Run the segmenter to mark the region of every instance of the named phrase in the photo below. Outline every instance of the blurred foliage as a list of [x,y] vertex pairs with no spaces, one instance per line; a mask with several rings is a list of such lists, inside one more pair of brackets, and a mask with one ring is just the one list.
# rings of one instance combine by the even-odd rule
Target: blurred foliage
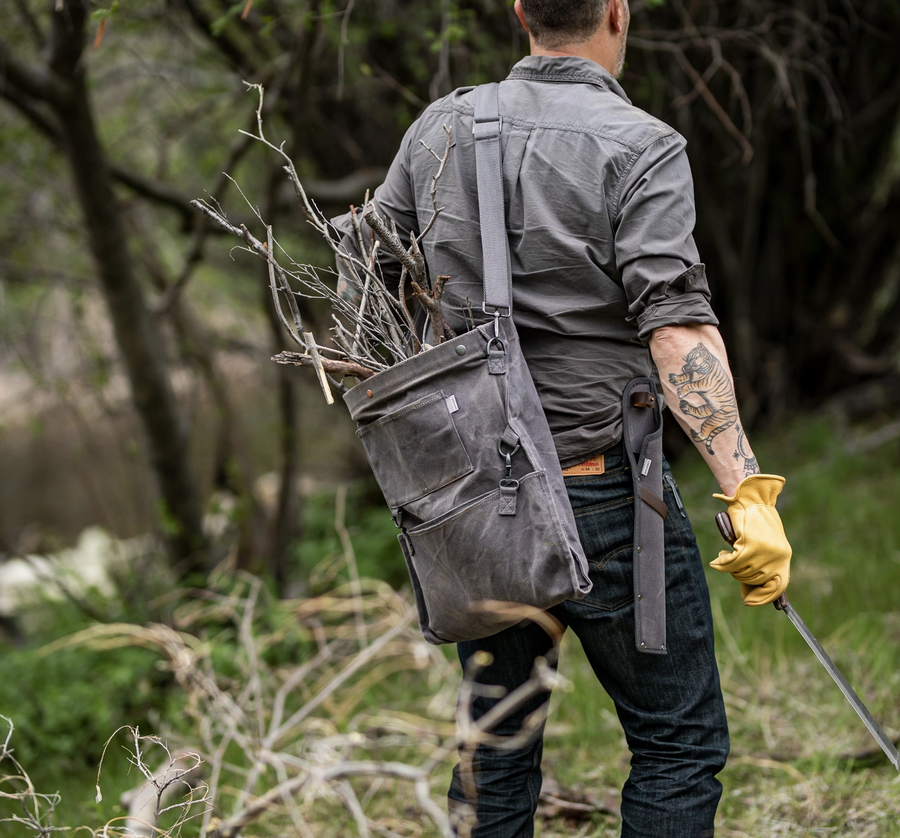
[[170,690],[171,678],[159,671],[153,654],[141,649],[123,649],[108,653],[79,649],[51,655],[38,654],[33,648],[3,650],[0,668],[0,713],[15,719],[16,726],[16,753],[21,762],[34,766],[44,765],[53,778],[69,772],[89,772],[97,768],[105,740],[124,720],[150,730],[160,715],[177,717],[177,704]]
[[[397,530],[374,482],[365,480],[349,488],[338,491],[347,493],[344,504],[349,516],[344,526],[357,551],[356,561],[360,576],[382,579],[398,590],[408,583],[407,571],[397,541]],[[295,566],[300,578],[309,580],[310,594],[317,594],[334,583],[334,574],[344,572],[343,557],[344,546],[335,525],[337,512],[334,492],[324,492],[309,497],[304,508],[304,538],[294,544]]]
[[896,231],[900,226],[900,183],[896,174],[900,103],[898,55],[887,46],[900,27],[900,4],[866,0],[850,3],[823,3],[812,0],[729,1],[671,0],[654,9],[636,2],[623,84],[636,103],[675,127],[687,138],[698,208],[695,237],[708,270],[713,297],[737,379],[743,419],[751,426],[761,419],[776,423],[795,412],[817,408],[832,395],[867,379],[890,381],[888,405],[895,413],[900,405],[900,282],[900,251]]
[[[250,221],[256,206],[297,262],[328,263],[330,255],[309,233],[272,154],[238,133],[255,125],[256,96],[244,82],[266,87],[266,134],[286,145],[307,185],[326,211],[340,212],[379,182],[404,130],[426,103],[458,86],[502,77],[528,47],[507,0],[442,0],[435,2],[336,0],[151,0],[140,2],[94,3],[83,65],[134,261],[179,393],[203,493],[229,486],[253,527],[252,478],[285,465],[285,427],[299,426],[300,470],[337,482],[367,469],[345,416],[322,411],[313,385],[289,408],[268,358],[288,343],[269,324],[271,302],[257,262],[214,234],[197,245],[194,214],[186,200],[214,190],[232,218]],[[900,5],[869,0],[843,4],[773,0],[633,0],[630,44],[623,85],[635,103],[670,122],[687,138],[698,195],[698,239],[737,376],[745,425],[775,424],[865,381],[884,382],[878,391],[846,398],[845,410],[891,417],[900,403],[898,375],[900,282],[897,57],[886,40],[900,25]],[[59,137],[47,107],[6,90],[0,134],[0,379],[17,384],[0,408],[9,461],[16,462],[23,427],[45,428],[45,447],[74,444],[90,452],[79,465],[93,492],[68,493],[56,521],[88,523],[90,517],[129,532],[149,525],[147,511],[156,508],[146,455],[134,457],[142,439],[130,420],[116,341],[100,299]],[[0,21],[0,35],[19,59],[41,65],[54,2],[19,0]],[[0,549],[15,548],[32,522],[44,525],[49,503],[8,487],[1,488]],[[179,320],[164,305],[168,288],[187,275],[182,297],[211,356],[222,368],[235,415],[226,417],[221,396]],[[84,463],[105,462],[92,448],[128,450],[127,467],[94,477]],[[328,313],[310,305],[304,315],[317,330],[328,326]],[[249,206],[230,182],[217,186],[223,168],[240,184]],[[253,540],[257,560],[265,553],[267,536]],[[348,173],[358,177],[349,191],[337,188]],[[39,478],[29,475],[9,482],[34,487]],[[133,513],[123,514],[119,501],[132,496]],[[20,374],[34,384],[18,390]]]
[[[101,651],[76,645],[47,652],[48,647],[71,634],[96,624],[97,616],[105,622],[144,624],[156,620],[171,622],[173,614],[205,601],[203,590],[165,590],[170,583],[150,570],[146,556],[129,572],[117,573],[118,596],[108,600],[96,591],[76,601],[40,600],[28,610],[21,646],[0,634],[0,714],[15,719],[16,747],[19,760],[34,767],[45,760],[55,773],[96,767],[107,736],[124,723],[146,729],[157,727],[162,719],[178,730],[179,702],[172,677],[158,665],[156,656],[145,649],[127,647]],[[351,509],[349,522],[339,520],[334,491],[316,493],[309,499],[305,537],[293,545],[296,560],[292,582],[310,596],[322,595],[350,581],[345,549],[337,527],[342,525],[355,548],[357,573],[363,578],[381,578],[397,589],[409,583],[396,539],[396,529],[370,480],[350,488],[342,487],[344,510]],[[270,667],[307,658],[314,645],[309,633],[298,625],[291,607],[274,603],[259,614],[260,625],[270,639],[261,647],[260,656]],[[208,619],[192,621],[190,630],[203,639],[214,640],[213,657],[217,671],[226,678],[239,676],[234,655],[238,639],[226,622],[211,612]],[[222,580],[201,580],[201,587],[216,591]]]

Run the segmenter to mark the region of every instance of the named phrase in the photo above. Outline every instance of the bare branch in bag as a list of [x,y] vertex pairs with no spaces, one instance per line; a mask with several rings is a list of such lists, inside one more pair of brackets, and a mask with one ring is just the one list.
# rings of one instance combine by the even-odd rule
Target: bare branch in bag
[[[323,237],[341,269],[336,289],[319,274],[324,270],[332,278],[334,271],[294,262],[277,241],[272,230],[246,196],[240,192],[266,230],[265,241],[254,236],[245,224],[231,224],[223,210],[209,201],[191,201],[192,205],[225,231],[241,239],[248,250],[267,262],[273,303],[279,319],[301,351],[277,353],[273,361],[316,369],[327,402],[333,390],[343,393],[347,388],[339,378],[350,377],[364,380],[430,347],[422,343],[406,298],[407,292],[424,311],[434,345],[457,335],[447,324],[442,311],[443,288],[450,277],[439,275],[431,282],[419,244],[431,230],[442,210],[437,201],[438,184],[455,144],[449,126],[444,126],[446,140],[442,155],[425,145],[438,164],[431,185],[433,213],[424,230],[405,245],[393,224],[388,225],[366,193],[361,210],[351,207],[351,221],[358,254],[347,252],[336,239],[334,228],[308,196],[288,154],[265,136],[263,124],[264,91],[260,85],[247,85],[259,95],[255,133],[240,133],[267,146],[282,158],[286,174],[309,224]],[[331,345],[317,344],[303,323],[295,295],[328,301],[332,309]],[[388,291],[381,278],[378,257],[382,248],[396,258],[403,268],[397,296]]]
[[351,360],[345,361],[322,357],[321,353],[336,350],[316,343],[312,333],[304,333],[304,338],[307,342],[306,351],[302,355],[296,352],[286,351],[279,353],[272,357],[273,361],[281,364],[308,367],[315,370],[323,384],[327,384],[342,393],[346,391],[347,387],[329,374],[333,373],[345,377],[369,378],[377,372]]
[[374,204],[369,204],[363,211],[363,216],[366,222],[390,252],[401,264],[412,277],[414,281],[427,285],[427,279],[421,265],[417,264],[412,255],[402,243],[395,229],[390,229],[384,220],[378,213]]
[[430,231],[442,210],[437,203],[437,188],[438,182],[446,166],[451,151],[455,145],[452,139],[450,126],[444,125],[443,128],[446,135],[446,146],[443,156],[439,157],[435,151],[423,141],[420,141],[423,147],[427,149],[435,158],[439,162],[439,167],[432,179],[432,184],[430,192],[432,200],[433,212],[431,219],[421,234],[417,237],[417,242],[421,242]]

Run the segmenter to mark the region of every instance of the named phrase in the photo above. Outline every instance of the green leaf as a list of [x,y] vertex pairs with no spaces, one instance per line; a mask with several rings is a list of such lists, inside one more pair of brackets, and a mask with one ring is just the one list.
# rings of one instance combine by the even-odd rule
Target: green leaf
[[91,13],[91,19],[95,21],[103,21],[107,19],[117,11],[120,5],[119,0],[115,0],[108,8],[97,9]]

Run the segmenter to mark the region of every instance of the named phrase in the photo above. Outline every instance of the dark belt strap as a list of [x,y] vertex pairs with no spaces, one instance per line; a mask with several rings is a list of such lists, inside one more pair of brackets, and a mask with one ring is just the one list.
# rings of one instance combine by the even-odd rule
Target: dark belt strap
[[637,378],[628,383],[623,394],[624,449],[632,470],[635,501],[635,521],[633,562],[635,613],[635,640],[638,651],[653,654],[667,654],[666,631],[664,523],[668,510],[662,498],[663,492],[662,418],[655,383],[650,378]]

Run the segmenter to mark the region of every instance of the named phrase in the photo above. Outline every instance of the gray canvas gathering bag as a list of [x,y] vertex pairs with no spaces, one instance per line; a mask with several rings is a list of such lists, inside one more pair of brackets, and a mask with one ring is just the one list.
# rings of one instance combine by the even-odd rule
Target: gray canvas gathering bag
[[475,88],[475,139],[477,182],[483,253],[484,311],[495,317],[489,322],[409,358],[353,387],[344,397],[377,480],[393,516],[411,580],[423,637],[436,644],[487,637],[523,620],[523,610],[504,606],[505,602],[545,609],[567,599],[580,599],[591,591],[587,561],[580,543],[553,440],[511,318],[511,270],[502,188],[498,84]]

